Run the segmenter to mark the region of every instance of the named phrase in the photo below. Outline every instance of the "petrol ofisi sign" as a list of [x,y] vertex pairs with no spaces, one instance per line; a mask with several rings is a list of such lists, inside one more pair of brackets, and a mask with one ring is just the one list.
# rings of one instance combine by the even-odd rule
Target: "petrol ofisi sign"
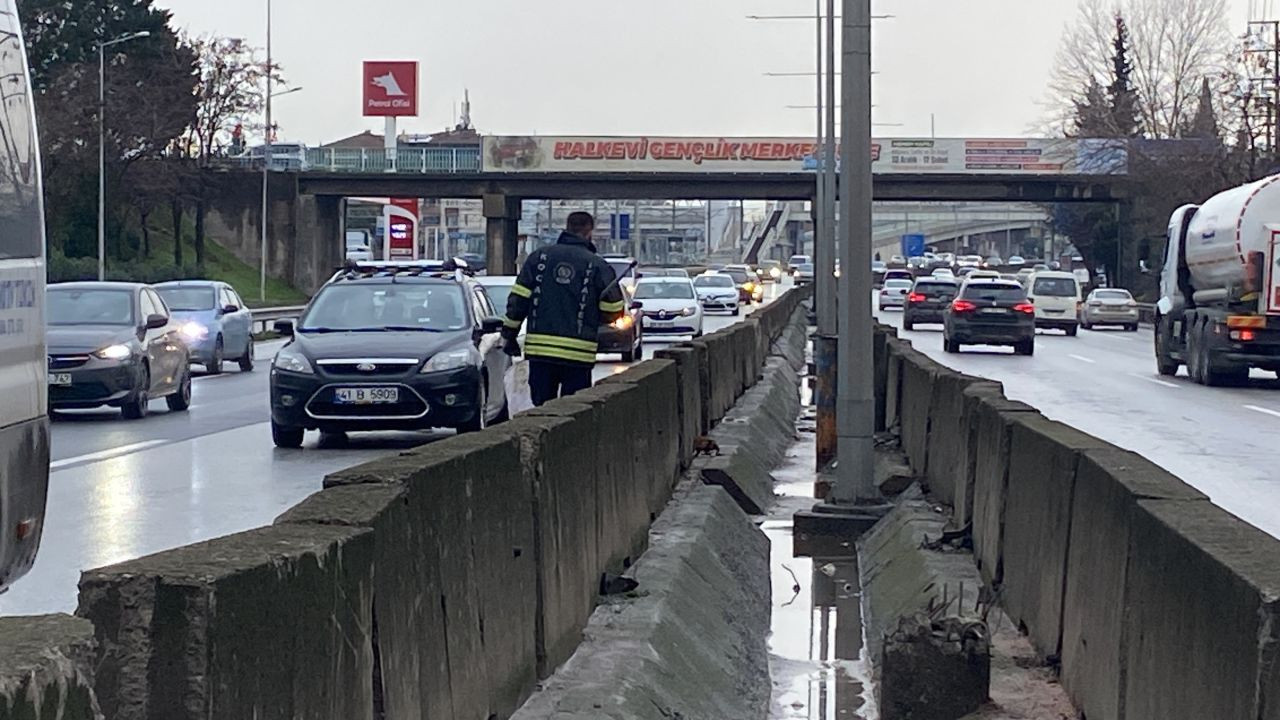
[[395,117],[416,116],[418,112],[418,63],[414,61],[365,61],[363,68],[363,116],[368,117]]

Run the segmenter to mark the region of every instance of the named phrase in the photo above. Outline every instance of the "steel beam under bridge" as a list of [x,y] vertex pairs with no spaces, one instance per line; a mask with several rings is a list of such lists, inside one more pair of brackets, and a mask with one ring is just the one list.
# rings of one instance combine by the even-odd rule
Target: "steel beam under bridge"
[[[360,197],[376,196],[462,199],[495,196],[528,199],[587,200],[593,199],[752,200],[811,200],[815,186],[813,173],[491,173],[423,175],[329,173],[309,172],[296,175],[299,192],[305,195]],[[1103,202],[1123,201],[1127,194],[1126,176],[1085,175],[973,174],[889,174],[875,176],[874,198],[878,201]]]

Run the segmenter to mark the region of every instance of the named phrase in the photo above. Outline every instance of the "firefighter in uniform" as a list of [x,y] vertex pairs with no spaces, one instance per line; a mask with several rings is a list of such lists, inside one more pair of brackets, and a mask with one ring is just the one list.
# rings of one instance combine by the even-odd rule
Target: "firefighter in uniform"
[[528,322],[523,351],[528,357],[531,398],[534,405],[539,406],[555,398],[570,395],[591,386],[596,353],[598,328],[617,319],[625,310],[624,297],[610,265],[597,255],[591,239],[595,219],[586,212],[575,212],[568,217],[566,228],[555,244],[536,250],[528,257],[509,296],[503,333],[507,352],[513,356],[522,353],[517,339],[522,323]]

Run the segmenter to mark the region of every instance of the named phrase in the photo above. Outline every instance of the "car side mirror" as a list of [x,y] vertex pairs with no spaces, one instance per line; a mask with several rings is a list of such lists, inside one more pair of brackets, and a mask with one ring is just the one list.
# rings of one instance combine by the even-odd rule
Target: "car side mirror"
[[481,332],[485,334],[500,332],[504,326],[503,318],[494,316],[485,318],[481,322]]
[[643,302],[638,301],[634,301],[630,303],[629,309],[634,310],[642,310],[644,306]]
[[169,318],[160,314],[152,314],[147,317],[145,324],[146,329],[157,329],[165,327],[169,323]]
[[293,320],[277,320],[274,324],[274,331],[279,335],[286,337],[293,337],[295,333],[295,328]]
[[239,306],[232,304],[228,304],[221,309],[224,314],[230,314],[238,312],[240,310]]

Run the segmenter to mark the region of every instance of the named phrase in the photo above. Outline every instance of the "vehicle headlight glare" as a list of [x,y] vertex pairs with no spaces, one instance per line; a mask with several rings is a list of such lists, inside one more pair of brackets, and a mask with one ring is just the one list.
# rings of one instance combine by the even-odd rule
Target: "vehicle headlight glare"
[[189,341],[196,341],[205,339],[208,335],[208,328],[197,322],[192,321],[183,324],[180,329],[182,336]]
[[465,348],[456,350],[442,352],[435,355],[426,362],[423,368],[422,373],[452,370],[473,364],[473,351]]
[[116,344],[100,349],[93,354],[100,359],[120,361],[131,357],[132,353],[131,349],[127,346],[122,344]]
[[694,316],[697,311],[697,307],[686,307],[681,310],[681,315],[687,317]]
[[621,330],[629,329],[634,323],[634,319],[629,315],[623,315],[612,322],[611,326],[616,329]]
[[770,270],[770,275],[775,278],[780,278],[782,274],[780,268],[775,267]]
[[301,353],[287,346],[279,351],[273,363],[274,368],[283,371],[302,374],[314,374],[311,364]]

